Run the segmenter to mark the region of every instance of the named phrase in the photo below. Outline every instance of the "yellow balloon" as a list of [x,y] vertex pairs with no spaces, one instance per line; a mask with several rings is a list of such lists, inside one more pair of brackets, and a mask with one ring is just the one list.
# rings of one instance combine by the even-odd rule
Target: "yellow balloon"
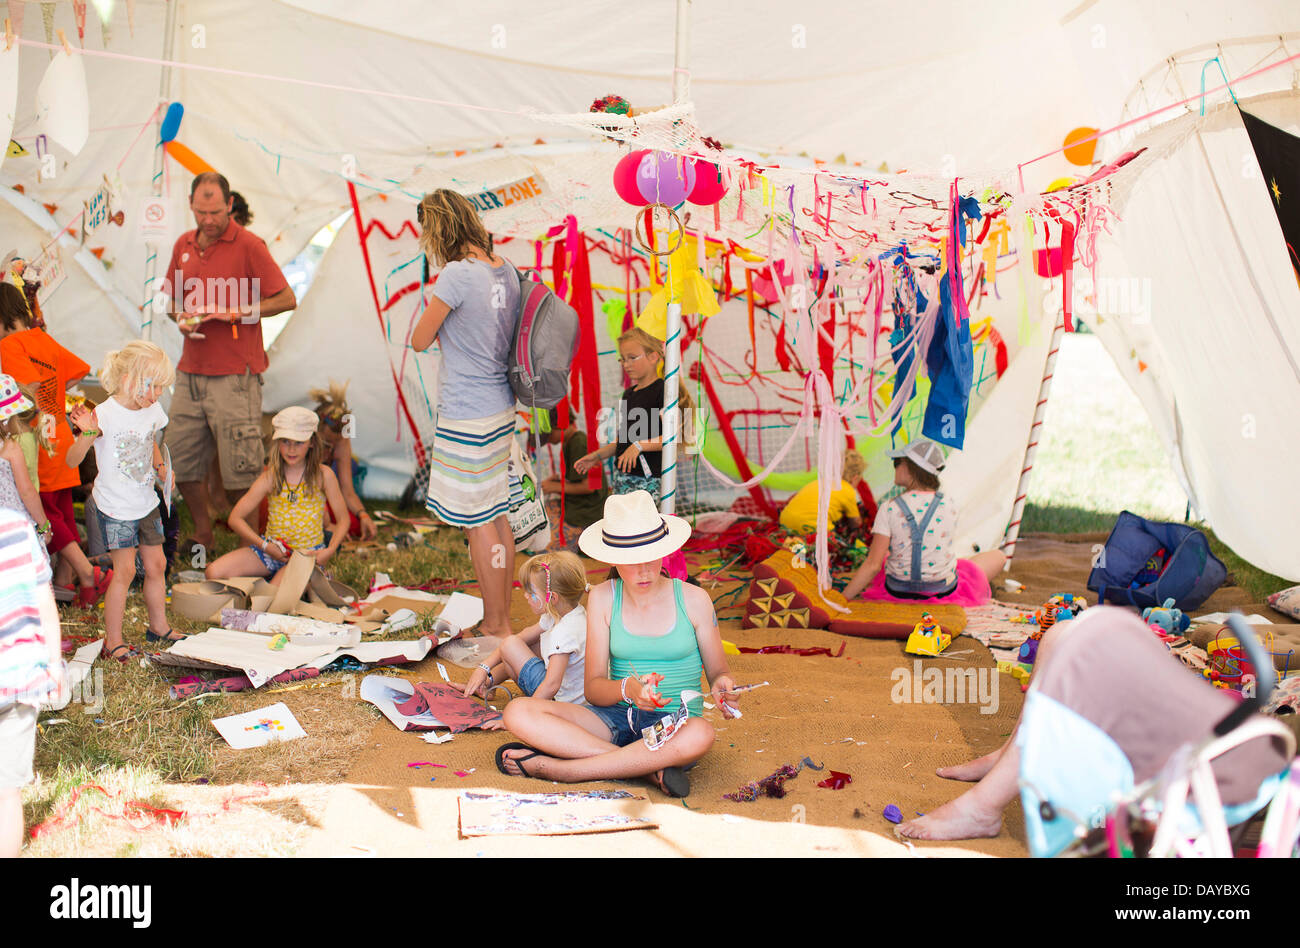
[[1051,192],[1070,187],[1076,183],[1076,179],[1072,177],[1066,176],[1054,180],[1048,186],[1046,191]]

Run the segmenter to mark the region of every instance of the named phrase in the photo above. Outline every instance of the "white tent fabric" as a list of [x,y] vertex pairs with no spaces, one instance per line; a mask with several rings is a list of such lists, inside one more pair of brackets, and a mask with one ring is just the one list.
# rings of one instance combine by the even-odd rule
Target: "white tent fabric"
[[[1181,479],[1195,506],[1228,545],[1264,569],[1287,578],[1300,578],[1300,504],[1294,495],[1300,453],[1294,436],[1300,389],[1300,290],[1246,133],[1233,106],[1216,108],[1203,123],[1192,117],[1179,120],[1182,145],[1133,184],[1130,200],[1120,210],[1125,225],[1116,251],[1102,251],[1102,277],[1118,282],[1136,280],[1151,296],[1149,324],[1143,314],[1121,314],[1101,320],[1096,331],[1146,405],[1173,454],[1182,461]],[[1300,96],[1284,95],[1243,101],[1241,107],[1276,126],[1300,135]],[[1159,387],[1143,385],[1145,375],[1156,373]]]
[[[136,0],[133,36],[118,5],[108,58],[86,57],[92,134],[75,158],[52,145],[54,175],[43,162],[30,105],[52,54],[23,45],[14,136],[31,154],[5,160],[0,221],[28,257],[67,224],[107,175],[118,176],[126,226],[104,228],[77,255],[49,308],[53,331],[90,363],[140,330],[147,257],[138,229],[138,206],[154,185],[157,108],[174,99],[187,107],[178,139],[228,176],[258,215],[254,227],[282,263],[295,256],[315,232],[349,208],[345,178],[356,180],[367,216],[400,222],[417,190],[445,173],[420,166],[464,148],[463,186],[479,186],[521,151],[538,150],[528,161],[556,160],[572,140],[573,162],[608,163],[618,150],[535,115],[584,111],[594,97],[616,91],[640,107],[669,101],[675,5],[580,2],[540,6],[488,0],[468,8],[402,0],[361,5],[336,0]],[[1190,0],[1176,8],[1102,0],[1048,0],[1031,6],[839,2],[796,9],[767,0],[743,6],[694,0],[688,62],[695,121],[704,132],[756,156],[780,152],[879,166],[982,181],[1056,148],[1070,127],[1110,125],[1196,93],[1204,62],[1217,54],[1232,78],[1299,50],[1300,8],[1289,0]],[[1266,261],[1278,229],[1262,193],[1241,176],[1244,134],[1212,113],[1201,134],[1217,172],[1211,181],[1194,139],[1133,170],[1115,239],[1102,248],[1102,275],[1152,280],[1151,324],[1097,327],[1151,414],[1198,509],[1240,554],[1282,575],[1300,579],[1300,554],[1263,511],[1297,509],[1284,483],[1258,471],[1288,472],[1294,461],[1274,432],[1296,393],[1281,381],[1260,390],[1257,439],[1232,441],[1251,408],[1228,408],[1232,391],[1256,389],[1262,377],[1259,343],[1270,362],[1295,349],[1296,293]],[[350,376],[363,452],[395,489],[410,465],[409,444],[398,441],[390,363],[437,372],[433,359],[405,352],[379,334],[353,231],[345,228],[274,351],[266,389],[268,411],[294,401],[329,376]],[[948,485],[964,502],[969,542],[993,546],[1010,503],[1032,406],[1044,335],[1025,348],[975,417],[967,451],[952,460]],[[169,158],[162,165],[174,235],[190,226],[185,199],[189,175]],[[1101,141],[1098,154],[1110,157],[1164,131],[1146,129],[1190,111],[1184,107]],[[1233,85],[1243,98],[1293,87],[1295,64]],[[1029,192],[1076,170],[1057,155],[1019,169]],[[168,7],[176,17],[169,88],[158,98]],[[57,3],[54,24],[75,37],[71,4]],[[1179,282],[1189,267],[1209,269],[1219,267],[1218,281]],[[27,16],[22,39],[43,42],[41,17]],[[176,352],[175,328],[154,323],[155,337]],[[1266,307],[1280,327],[1270,343],[1259,322]],[[103,47],[92,19],[85,41],[89,52]],[[1222,345],[1227,312],[1241,334]],[[409,246],[393,245],[393,266],[406,262]],[[1142,350],[1148,369],[1140,374],[1127,355]],[[1241,264],[1229,217],[1251,263]],[[471,151],[501,143],[500,158]],[[426,385],[405,392],[418,407]]]

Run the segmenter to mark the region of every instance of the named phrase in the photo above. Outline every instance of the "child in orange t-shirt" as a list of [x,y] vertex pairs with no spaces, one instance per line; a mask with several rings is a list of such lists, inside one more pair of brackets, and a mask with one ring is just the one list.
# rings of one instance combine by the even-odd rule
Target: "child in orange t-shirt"
[[112,571],[92,567],[80,545],[73,508],[72,489],[80,485],[79,472],[65,464],[65,458],[75,439],[66,417],[65,391],[89,372],[89,365],[59,344],[45,330],[30,328],[30,312],[23,292],[7,281],[0,283],[0,369],[21,384],[32,386],[36,392],[37,407],[48,417],[46,434],[53,452],[38,451],[38,464],[40,499],[53,530],[48,549],[60,555],[54,578],[56,584],[68,586],[75,575],[78,586],[77,602],[84,607],[92,606],[102,597],[112,578]]

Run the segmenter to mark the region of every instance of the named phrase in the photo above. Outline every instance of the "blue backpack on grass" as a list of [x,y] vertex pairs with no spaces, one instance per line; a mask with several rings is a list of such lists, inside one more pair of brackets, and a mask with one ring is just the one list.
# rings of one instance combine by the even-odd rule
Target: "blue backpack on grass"
[[[1200,531],[1182,524],[1153,522],[1124,510],[1119,516],[1090,574],[1087,587],[1098,594],[1098,603],[1108,602],[1143,609],[1162,606],[1169,598],[1182,611],[1195,610],[1226,580],[1226,566],[1211,552],[1207,538]],[[1148,563],[1162,548],[1167,552],[1167,557],[1155,578],[1151,578]]]

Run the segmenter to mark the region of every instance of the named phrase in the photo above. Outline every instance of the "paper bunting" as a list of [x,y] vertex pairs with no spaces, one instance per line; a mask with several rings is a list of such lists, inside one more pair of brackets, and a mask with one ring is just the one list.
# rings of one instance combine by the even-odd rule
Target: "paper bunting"
[[6,157],[21,157],[30,154],[21,144],[16,141],[11,139],[6,150]]
[[79,40],[84,47],[86,13],[87,15],[87,4],[86,0],[72,0],[72,4],[77,28]]
[[[42,2],[41,7],[43,22],[45,39],[47,44],[53,44],[54,40],[54,20],[56,4],[52,2]],[[51,52],[51,59],[53,56],[53,52]]]
[[85,145],[89,132],[89,104],[84,66],[81,55],[58,54],[51,61],[38,88],[35,112],[39,130],[75,156]]

